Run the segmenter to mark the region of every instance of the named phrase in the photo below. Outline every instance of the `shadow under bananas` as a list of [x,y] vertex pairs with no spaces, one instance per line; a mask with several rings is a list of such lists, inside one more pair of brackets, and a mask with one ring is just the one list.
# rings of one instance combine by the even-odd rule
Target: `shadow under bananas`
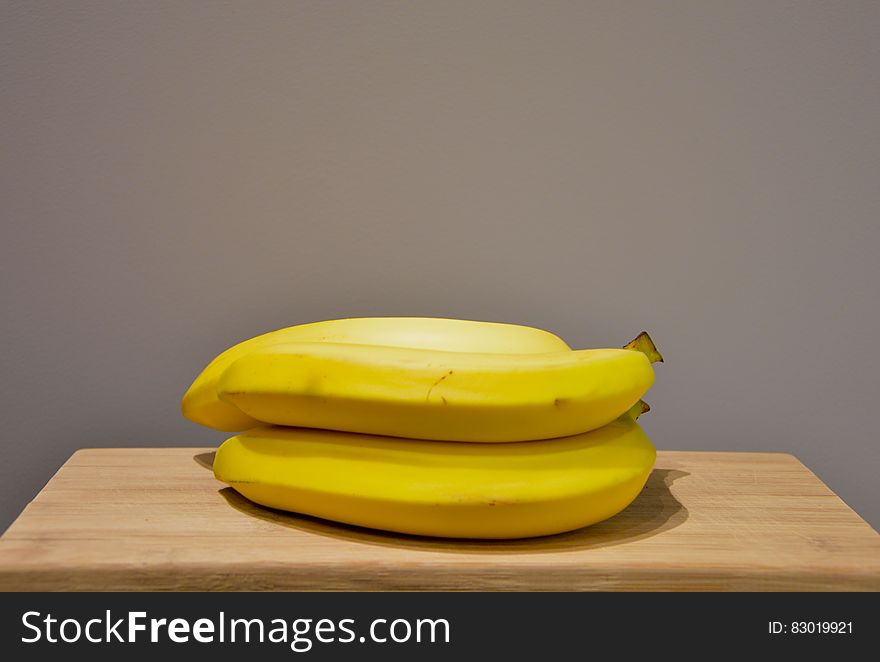
[[[438,538],[393,533],[338,523],[314,517],[264,507],[248,500],[230,487],[220,489],[219,493],[231,507],[245,514],[280,526],[357,543],[436,552],[501,554],[512,553],[554,553],[614,546],[650,537],[681,525],[689,516],[688,510],[673,495],[670,488],[675,481],[691,474],[685,471],[665,469],[654,469],[639,496],[622,512],[603,522],[574,531],[543,537],[509,540],[485,540]],[[203,467],[212,469],[214,453],[203,453],[194,456],[194,460]]]

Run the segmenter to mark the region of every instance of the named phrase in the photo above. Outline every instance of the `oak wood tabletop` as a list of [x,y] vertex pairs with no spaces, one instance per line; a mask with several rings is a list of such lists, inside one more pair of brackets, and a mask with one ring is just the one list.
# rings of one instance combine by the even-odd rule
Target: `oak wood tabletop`
[[210,468],[214,449],[180,448],[104,449],[76,451],[0,539],[0,590],[754,590],[880,590],[880,536],[795,457],[779,453],[659,452],[655,468],[640,496],[625,511],[605,522],[570,533],[528,540],[486,541],[435,539],[390,534],[272,510],[251,503],[214,478]]

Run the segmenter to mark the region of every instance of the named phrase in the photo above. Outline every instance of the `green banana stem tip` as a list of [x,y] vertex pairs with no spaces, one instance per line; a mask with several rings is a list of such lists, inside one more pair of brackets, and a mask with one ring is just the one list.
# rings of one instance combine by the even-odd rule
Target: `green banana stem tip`
[[640,400],[628,410],[625,415],[630,417],[634,420],[637,420],[641,415],[650,411],[651,407],[644,400]]
[[663,358],[653,341],[647,332],[643,331],[635,338],[622,348],[635,351],[639,351],[646,355],[652,363],[664,362]]

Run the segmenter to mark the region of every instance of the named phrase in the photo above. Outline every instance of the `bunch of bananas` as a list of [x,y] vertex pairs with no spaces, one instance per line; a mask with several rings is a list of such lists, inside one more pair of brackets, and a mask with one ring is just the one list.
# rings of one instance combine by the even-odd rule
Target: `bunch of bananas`
[[635,420],[647,407],[640,399],[655,379],[651,363],[663,360],[645,332],[622,349],[573,350],[555,334],[527,326],[436,318],[359,318],[326,321],[290,327],[250,339],[223,352],[204,369],[183,397],[182,412],[190,420],[222,431],[245,431],[223,442],[215,455],[214,475],[249,499],[263,505],[361,526],[418,535],[471,538],[514,538],[546,535],[579,528],[605,519],[624,509],[640,492],[653,466],[656,451]]

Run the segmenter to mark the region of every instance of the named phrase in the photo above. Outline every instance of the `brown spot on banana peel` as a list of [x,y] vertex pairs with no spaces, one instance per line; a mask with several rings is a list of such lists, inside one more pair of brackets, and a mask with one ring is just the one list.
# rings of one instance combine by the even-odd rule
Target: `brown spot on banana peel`
[[650,336],[646,331],[642,331],[638,336],[628,343],[622,348],[641,352],[647,356],[651,363],[664,362],[663,358]]
[[[425,400],[429,402],[431,394],[435,387],[439,385],[442,382],[448,377],[453,374],[454,371],[450,369],[448,372],[443,375],[432,384],[429,388],[426,394]],[[443,404],[447,404],[444,398],[443,400]]]

